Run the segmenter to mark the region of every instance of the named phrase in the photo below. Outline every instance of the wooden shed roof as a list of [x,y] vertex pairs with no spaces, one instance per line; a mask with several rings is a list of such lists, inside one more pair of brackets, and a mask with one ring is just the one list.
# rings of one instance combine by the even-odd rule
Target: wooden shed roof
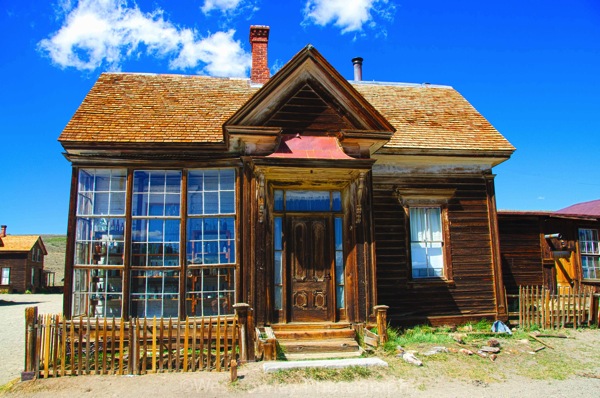
[[[65,148],[101,144],[155,144],[159,143],[182,144],[217,144],[223,142],[223,124],[233,115],[262,87],[251,83],[248,79],[219,78],[200,76],[120,73],[104,73],[98,79],[58,139]],[[515,148],[463,97],[450,86],[362,82],[351,82],[354,87],[396,130],[390,141],[384,146],[384,150],[448,151],[503,154],[508,157]]]
[[8,235],[0,238],[0,253],[5,252],[29,252],[35,245],[40,240],[40,245],[44,254],[48,254],[40,236],[38,235]]

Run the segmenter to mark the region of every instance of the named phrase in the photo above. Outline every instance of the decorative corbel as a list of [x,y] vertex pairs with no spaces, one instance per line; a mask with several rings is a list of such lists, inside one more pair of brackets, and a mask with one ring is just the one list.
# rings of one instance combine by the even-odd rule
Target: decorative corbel
[[357,194],[356,213],[356,224],[360,224],[362,221],[362,204],[364,192],[365,180],[366,173],[362,170],[359,175],[358,182]]
[[263,172],[256,172],[257,185],[258,219],[259,223],[263,223],[264,219],[265,205],[265,178]]

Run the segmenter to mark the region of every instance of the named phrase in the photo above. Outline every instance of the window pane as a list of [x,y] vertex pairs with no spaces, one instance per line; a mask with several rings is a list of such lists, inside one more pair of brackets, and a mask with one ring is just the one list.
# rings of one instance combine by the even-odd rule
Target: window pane
[[275,190],[274,193],[274,210],[277,211],[283,211],[283,191],[281,190]]
[[235,212],[234,207],[234,192],[232,191],[223,191],[221,192],[220,193],[220,213],[223,214],[233,213]]
[[219,171],[217,170],[206,170],[204,173],[204,190],[207,191],[218,191],[219,189]]
[[79,192],[86,192],[93,191],[94,181],[94,176],[93,172],[82,169],[79,173],[79,177],[78,181],[79,183],[78,188]]
[[220,189],[223,190],[229,190],[233,191],[235,188],[235,171],[232,169],[223,169],[225,170],[220,170]]
[[201,171],[190,171],[188,174],[188,192],[202,192],[203,190],[203,172]]
[[329,191],[287,191],[285,197],[286,202],[285,206],[287,211],[330,211],[330,196]]
[[125,196],[126,198],[125,192],[119,192],[117,193],[113,193],[111,194],[109,214],[114,215],[125,215]]
[[204,214],[218,214],[219,206],[219,193],[217,192],[205,192],[204,201]]
[[144,193],[149,191],[149,186],[150,176],[148,172],[142,171],[135,171],[133,181],[133,189],[134,193]]
[[147,224],[148,220],[142,219],[132,220],[132,242],[147,242]]
[[342,207],[341,200],[341,194],[339,191],[335,191],[333,192],[332,193],[332,210],[335,211],[341,211]]
[[110,170],[96,170],[96,177],[94,190],[97,191],[109,191],[110,189]]
[[165,220],[165,237],[164,241],[167,242],[179,242],[179,232],[180,221],[178,220]]
[[[165,198],[164,194],[160,193],[161,194],[150,194],[149,199],[148,215],[153,216],[164,216]],[[145,213],[141,215],[146,215]]]
[[78,193],[78,208],[77,215],[93,215],[93,193]]
[[424,243],[411,243],[411,250],[412,264],[413,268],[427,268],[427,255],[426,248]]
[[343,250],[342,229],[342,220],[340,217],[336,217],[334,222],[335,234],[335,249],[336,251]]
[[274,222],[274,246],[275,250],[282,250],[282,237],[283,239],[282,230],[282,218],[280,217],[275,217]]
[[148,194],[133,194],[132,199],[132,216],[143,216],[148,214]]
[[160,219],[149,219],[148,222],[148,242],[163,242],[163,225],[164,221]]
[[111,191],[125,191],[126,189],[126,171],[124,170],[113,170],[112,169],[110,187],[111,185]]
[[203,194],[201,193],[194,193],[188,195],[188,214],[191,215],[199,215],[203,214]]
[[218,237],[218,219],[214,218],[206,218],[205,220],[204,218],[204,223],[203,238],[206,240],[216,240]]
[[170,193],[175,193],[179,194],[181,190],[181,172],[177,171],[169,171],[165,173],[165,192]]
[[163,172],[156,172],[152,171],[154,172],[150,172],[150,192],[154,192],[161,193],[165,192],[165,173]]
[[109,203],[109,198],[110,194],[108,193],[96,193],[94,197],[94,209],[93,214],[96,215],[108,215]]
[[274,282],[277,286],[282,284],[282,252],[279,251],[275,253],[274,264]]

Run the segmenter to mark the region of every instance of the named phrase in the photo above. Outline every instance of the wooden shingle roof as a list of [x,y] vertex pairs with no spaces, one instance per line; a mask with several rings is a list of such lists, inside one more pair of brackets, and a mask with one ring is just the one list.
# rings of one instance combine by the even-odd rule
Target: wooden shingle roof
[[0,246],[0,253],[5,252],[29,252],[35,245],[39,239],[44,254],[48,254],[39,235],[8,235],[0,238],[2,242]]
[[[259,90],[260,86],[252,85],[248,79],[233,79],[198,76],[113,73],[104,73],[100,77],[62,133],[59,140],[65,148],[77,146],[107,143],[128,144],[159,143],[175,143],[213,144],[223,142],[223,124]],[[396,131],[392,138],[383,148],[391,150],[435,150],[485,153],[489,152],[509,154],[515,149],[501,134],[454,89],[446,86],[353,82],[353,86],[392,124]]]
[[244,104],[257,89],[250,86],[247,79],[216,78],[200,76],[111,73],[103,73],[88,94],[60,136],[59,141],[64,144],[71,142],[123,143],[213,143],[223,141],[222,125],[240,106]]
[[391,140],[383,147],[401,149],[430,149],[472,151],[503,151],[512,152],[515,148],[459,93],[451,87],[447,86],[382,83],[355,83],[354,87],[397,129]]

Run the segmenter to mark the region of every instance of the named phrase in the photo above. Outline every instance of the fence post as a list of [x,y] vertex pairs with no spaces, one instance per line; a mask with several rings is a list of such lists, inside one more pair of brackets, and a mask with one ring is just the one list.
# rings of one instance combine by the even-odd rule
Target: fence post
[[27,307],[25,310],[25,323],[26,327],[25,334],[25,361],[24,370],[21,374],[21,381],[26,381],[35,379],[37,375],[35,370],[38,357],[36,350],[37,332],[38,307]]
[[248,314],[251,305],[244,303],[238,303],[233,305],[234,310],[237,317],[240,329],[240,336],[239,340],[240,350],[240,361],[247,362],[249,358],[248,346],[249,344],[249,330],[250,328],[248,324],[249,319]]
[[383,305],[378,305],[373,307],[376,316],[377,326],[377,333],[379,337],[379,343],[382,344],[386,343],[388,341],[387,328],[387,311],[389,308],[389,306]]

